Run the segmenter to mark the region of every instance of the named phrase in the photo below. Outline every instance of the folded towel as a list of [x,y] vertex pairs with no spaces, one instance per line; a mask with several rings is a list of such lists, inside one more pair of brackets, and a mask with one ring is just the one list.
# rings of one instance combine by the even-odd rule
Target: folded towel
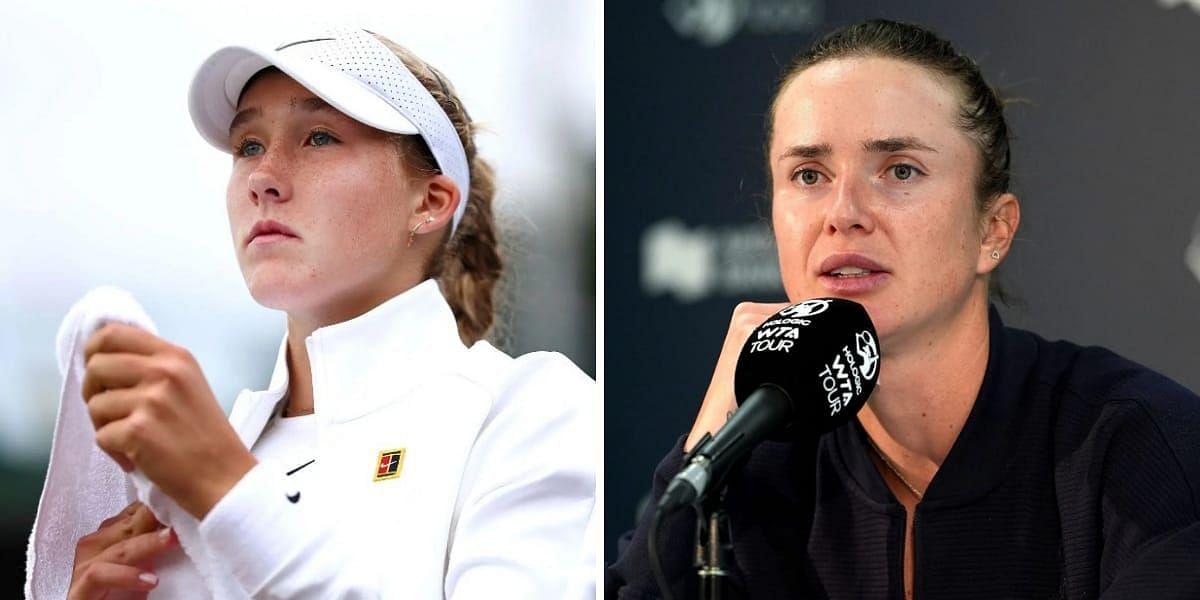
[[149,598],[246,598],[227,569],[208,552],[200,537],[197,521],[145,478],[138,470],[128,475],[95,444],[95,432],[80,390],[85,373],[84,356],[85,343],[92,333],[108,322],[126,323],[157,333],[153,322],[129,292],[108,286],[91,290],[69,310],[57,333],[57,360],[63,382],[47,474],[27,552],[25,594],[27,599],[46,600],[65,598],[70,584],[76,543],[82,536],[95,531],[103,520],[116,514],[136,498],[146,504],[160,521],[176,530],[182,549],[159,558],[155,567],[160,582]]

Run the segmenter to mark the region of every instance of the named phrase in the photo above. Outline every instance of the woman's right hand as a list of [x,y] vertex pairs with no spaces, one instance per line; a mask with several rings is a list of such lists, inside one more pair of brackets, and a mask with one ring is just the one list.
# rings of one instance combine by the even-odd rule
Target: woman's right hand
[[684,446],[684,452],[689,451],[705,433],[715,434],[725,423],[729,415],[737,408],[734,393],[734,374],[739,354],[753,330],[764,322],[772,315],[788,306],[788,303],[758,303],[744,302],[737,305],[733,313],[725,340],[711,381],[698,415]]
[[145,505],[135,501],[118,514],[103,521],[96,532],[84,536],[77,542],[71,585],[68,594],[68,600],[107,600],[118,597],[143,598],[158,584],[157,576],[147,568],[156,556],[178,543],[172,530],[163,526]]

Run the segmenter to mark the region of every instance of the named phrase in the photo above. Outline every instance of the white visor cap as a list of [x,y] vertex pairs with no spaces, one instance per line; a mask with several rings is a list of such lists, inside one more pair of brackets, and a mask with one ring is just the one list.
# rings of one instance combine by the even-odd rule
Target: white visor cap
[[218,149],[230,154],[229,130],[236,112],[237,102],[247,82],[262,69],[273,66],[344,114],[366,125],[389,133],[419,135],[426,141],[441,171],[455,182],[460,192],[460,200],[453,218],[452,232],[456,229],[464,213],[469,195],[469,170],[463,146],[451,121],[429,92],[404,65],[398,57],[373,35],[361,29],[341,28],[312,37],[290,41],[271,51],[237,45],[216,50],[201,66],[193,79],[189,94],[189,109],[194,125],[205,140]]

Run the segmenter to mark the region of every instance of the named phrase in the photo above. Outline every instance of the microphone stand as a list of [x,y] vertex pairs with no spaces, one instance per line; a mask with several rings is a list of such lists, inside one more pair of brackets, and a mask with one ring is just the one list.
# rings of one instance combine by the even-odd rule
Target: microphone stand
[[698,512],[694,563],[697,568],[699,584],[698,600],[735,600],[740,597],[734,585],[731,573],[726,568],[731,564],[733,551],[727,514],[723,508],[724,489],[718,494],[714,494],[709,500],[702,503]]

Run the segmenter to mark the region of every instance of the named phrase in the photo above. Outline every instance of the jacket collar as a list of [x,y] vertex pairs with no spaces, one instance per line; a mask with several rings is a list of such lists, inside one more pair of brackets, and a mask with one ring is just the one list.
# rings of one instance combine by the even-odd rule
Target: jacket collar
[[[999,484],[1010,465],[1008,458],[1017,455],[1009,449],[1021,439],[1022,416],[1030,412],[1023,404],[1030,401],[1025,392],[1037,355],[1036,341],[1031,337],[1015,335],[1001,321],[995,306],[989,308],[989,352],[987,365],[980,391],[964,425],[946,458],[924,495],[921,507],[951,506],[968,503],[986,494]],[[855,419],[850,426],[837,429],[833,435],[835,445],[852,477],[870,498],[882,505],[896,503],[870,458],[871,451],[861,424]]]
[[320,422],[343,422],[365,415],[400,397],[432,375],[455,369],[464,349],[453,314],[434,280],[428,280],[381,304],[365,314],[348,321],[317,329],[305,341],[313,374],[314,408]]
[[[456,369],[465,351],[451,310],[434,280],[426,281],[382,303],[366,313],[350,320],[317,329],[305,341],[313,376],[314,408],[319,423],[340,423],[363,416],[399,398],[431,376]],[[285,395],[289,384],[287,361],[287,335],[286,331],[280,345],[274,370],[267,390],[250,393],[248,411],[237,419],[239,433],[248,446],[257,438],[271,411]]]

